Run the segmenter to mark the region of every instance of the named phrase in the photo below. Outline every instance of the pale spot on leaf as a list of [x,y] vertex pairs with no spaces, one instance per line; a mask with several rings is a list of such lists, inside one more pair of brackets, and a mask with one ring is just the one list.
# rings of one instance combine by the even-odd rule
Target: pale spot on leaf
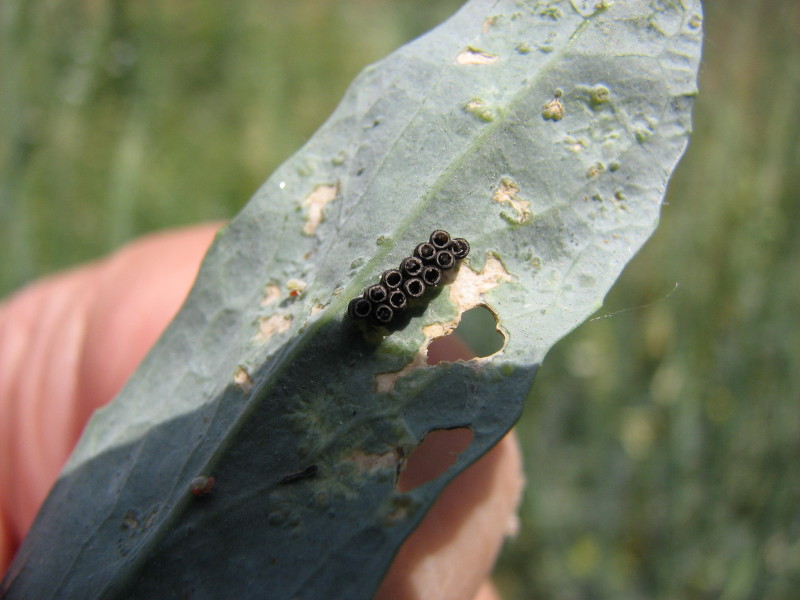
[[259,318],[259,328],[258,339],[263,342],[268,341],[274,334],[285,332],[290,326],[292,319],[291,315],[271,315],[273,316]]
[[[450,300],[459,307],[459,312],[462,313],[481,304],[485,304],[483,296],[489,291],[495,288],[503,282],[512,280],[511,276],[505,268],[499,258],[493,255],[489,255],[483,270],[478,273],[468,268],[461,268],[456,279],[450,287]],[[453,328],[458,324],[458,320],[451,324]]]
[[512,220],[517,223],[521,224],[529,221],[532,216],[530,202],[520,199],[518,195],[520,188],[511,178],[503,178],[494,193],[492,199],[495,203],[505,204],[509,206],[513,209],[515,214]]
[[241,365],[238,365],[234,373],[234,383],[239,387],[245,392],[249,392],[252,388],[254,382],[246,368]]
[[427,368],[427,347],[433,338],[428,336],[428,332],[424,331],[426,338],[422,345],[414,356],[411,361],[398,371],[376,375],[376,391],[379,393],[387,393],[391,391],[396,384],[397,380],[413,371],[423,368]]
[[334,184],[318,185],[311,194],[303,201],[302,206],[307,209],[307,219],[302,232],[308,235],[313,235],[324,218],[324,209],[327,204],[335,198],[338,190],[338,186]]
[[267,306],[277,301],[280,297],[280,289],[277,285],[273,284],[268,284],[265,288],[265,293],[263,298],[261,301],[261,306]]
[[490,122],[494,120],[495,116],[492,110],[482,99],[474,98],[464,105],[464,110],[467,112],[486,122]]
[[487,17],[484,21],[481,28],[481,32],[485,34],[488,33],[491,28],[496,24],[498,20],[498,15]]
[[347,459],[353,463],[360,472],[365,473],[373,473],[378,471],[390,469],[395,470],[401,462],[401,457],[399,452],[394,449],[384,453],[368,453],[360,449],[356,449]]
[[385,522],[386,526],[390,526],[406,519],[415,513],[418,507],[416,503],[410,495],[400,495],[393,498],[390,511],[385,515]]
[[456,63],[464,65],[487,65],[495,63],[500,58],[496,55],[471,47],[468,47],[456,56]]

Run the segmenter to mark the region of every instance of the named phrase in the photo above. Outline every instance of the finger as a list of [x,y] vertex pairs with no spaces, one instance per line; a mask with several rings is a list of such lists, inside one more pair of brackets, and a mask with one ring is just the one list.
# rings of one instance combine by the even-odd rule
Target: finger
[[[516,511],[523,485],[520,452],[514,433],[508,435],[481,459],[454,479],[445,489],[416,530],[409,537],[399,551],[376,596],[377,600],[458,600],[475,597],[488,577],[505,536],[514,532],[516,525]],[[440,452],[448,452],[448,448],[441,448]]]
[[66,275],[47,279],[22,291],[0,306],[0,480],[3,484],[0,496],[0,520],[3,530],[0,539],[0,557],[4,569],[32,519],[44,495],[71,446],[71,442],[62,429],[51,430],[42,426],[43,420],[54,422],[69,422],[73,408],[67,400],[74,390],[89,294],[96,267],[89,266]]
[[500,600],[500,596],[497,591],[493,584],[487,579],[481,586],[478,592],[474,598],[474,600]]
[[[507,447],[497,447],[449,486],[420,526],[407,541],[396,558],[379,591],[378,600],[410,600],[428,598],[474,598],[478,600],[499,600],[499,595],[486,577],[490,571],[505,535],[513,534],[516,529],[516,511],[524,483],[519,449],[513,433],[502,441]],[[429,481],[444,472],[472,439],[471,432],[460,429],[448,431],[446,436],[427,436],[411,457],[398,482],[398,488],[403,492]],[[477,355],[456,335],[449,335],[437,340],[428,347],[427,363],[433,365],[442,361],[467,360]],[[473,493],[475,489],[487,491],[485,497]],[[437,536],[441,540],[440,549],[435,548]],[[429,533],[435,528],[435,537]],[[457,510],[450,509],[455,503]]]
[[111,257],[96,280],[97,290],[86,325],[86,339],[79,363],[76,400],[79,411],[73,431],[76,440],[84,424],[94,410],[110,401],[119,391],[180,308],[195,278],[201,261],[219,226],[214,224],[148,236],[130,245]]
[[35,283],[0,305],[0,482],[14,482],[0,493],[0,568],[5,568],[74,445],[91,412],[111,400],[180,306],[197,272],[198,265],[218,226],[209,225],[145,237],[103,260]]

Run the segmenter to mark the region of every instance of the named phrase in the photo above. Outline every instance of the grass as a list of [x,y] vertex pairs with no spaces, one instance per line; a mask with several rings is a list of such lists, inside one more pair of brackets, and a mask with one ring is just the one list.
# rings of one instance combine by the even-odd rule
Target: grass
[[[585,324],[556,346],[543,365],[519,429],[528,467],[529,484],[521,513],[522,533],[505,548],[496,576],[506,598],[789,598],[800,584],[800,238],[800,110],[800,5],[794,0],[708,0],[705,4],[707,37],[693,139],[672,183],[658,232],[623,274],[599,315],[634,308]],[[146,231],[234,215],[265,177],[319,127],[358,70],[444,19],[460,1],[202,1],[191,3],[6,0],[0,7],[0,227],[0,293],[7,293],[32,278],[93,258]]]

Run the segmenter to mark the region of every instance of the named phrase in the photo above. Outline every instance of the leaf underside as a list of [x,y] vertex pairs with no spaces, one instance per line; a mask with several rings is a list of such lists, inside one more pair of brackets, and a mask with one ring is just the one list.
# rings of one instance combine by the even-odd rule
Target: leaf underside
[[[281,166],[214,242],[185,306],[119,396],[95,415],[46,502],[2,585],[7,598],[371,598],[398,548],[450,480],[494,445],[514,425],[543,354],[596,309],[628,260],[654,230],[668,179],[687,142],[701,40],[700,0],[528,2],[474,0],[438,28],[363,71],[329,120],[295,156]],[[473,250],[445,287],[392,331],[354,324],[344,315],[348,301],[439,227],[470,241]],[[452,330],[463,312],[478,304],[490,308],[506,341],[501,351],[487,358],[427,366],[423,355],[429,341]],[[445,474],[410,491],[400,492],[395,481],[405,459],[430,430],[470,427],[474,440]],[[210,494],[199,498],[188,491],[198,475],[216,478]]]

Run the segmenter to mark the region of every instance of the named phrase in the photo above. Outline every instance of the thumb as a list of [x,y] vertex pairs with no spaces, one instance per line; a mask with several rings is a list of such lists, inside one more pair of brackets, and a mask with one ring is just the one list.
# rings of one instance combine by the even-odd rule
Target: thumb
[[31,284],[0,304],[0,571],[4,571],[73,447],[91,413],[114,396],[177,311],[194,278],[203,255],[218,226],[206,225],[144,237],[105,259]]

